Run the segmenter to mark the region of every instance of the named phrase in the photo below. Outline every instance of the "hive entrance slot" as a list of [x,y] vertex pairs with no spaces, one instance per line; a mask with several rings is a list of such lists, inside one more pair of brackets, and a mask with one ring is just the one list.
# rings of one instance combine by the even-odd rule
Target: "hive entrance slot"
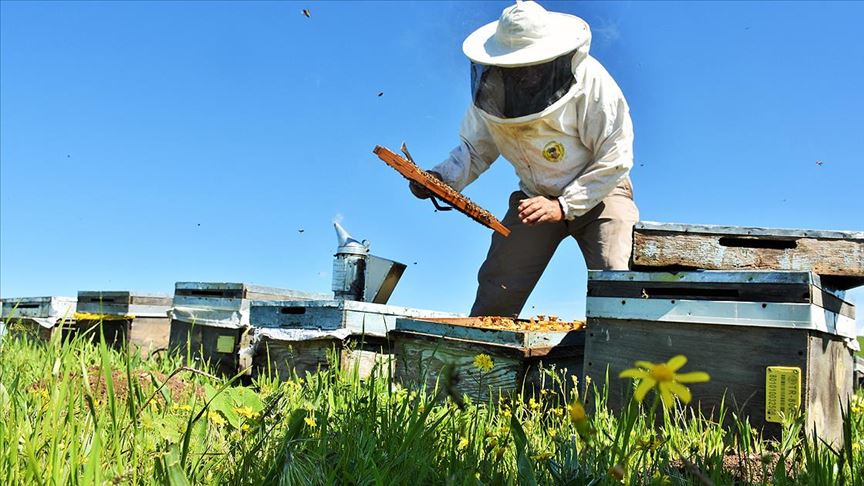
[[285,314],[296,315],[305,314],[306,312],[306,308],[304,307],[282,307],[280,310],[281,314]]
[[653,288],[647,287],[643,289],[643,294],[650,298],[671,299],[709,299],[724,300],[726,299],[735,300],[739,298],[739,291],[735,289],[715,288],[672,287],[655,287]]
[[793,249],[797,248],[797,240],[773,239],[738,237],[721,237],[719,240],[719,245],[727,247],[765,249]]

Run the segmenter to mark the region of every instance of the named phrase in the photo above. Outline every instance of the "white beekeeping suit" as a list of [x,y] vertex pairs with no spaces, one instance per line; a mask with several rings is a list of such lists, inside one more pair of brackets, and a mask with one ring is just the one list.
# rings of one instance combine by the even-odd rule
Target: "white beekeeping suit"
[[[501,155],[515,167],[520,190],[511,194],[509,209],[502,223],[511,230],[509,237],[493,234],[489,253],[478,274],[479,287],[471,315],[518,315],[561,241],[570,235],[576,239],[590,269],[627,270],[632,246],[632,227],[639,218],[628,174],[633,165],[633,129],[628,106],[618,85],[600,63],[588,54],[591,37],[589,26],[581,19],[571,15],[549,12],[533,1],[522,1],[504,10],[499,20],[481,27],[466,39],[462,49],[471,61],[472,106],[468,108],[460,130],[461,142],[446,160],[431,170],[459,192],[479,177]],[[414,186],[415,196],[424,197],[428,195]]]
[[[573,82],[564,95],[538,112],[511,118],[489,113],[475,104],[467,110],[460,131],[461,144],[452,151],[448,159],[434,168],[453,189],[461,191],[487,169],[501,155],[512,163],[520,180],[520,189],[528,196],[558,197],[568,220],[585,214],[611,192],[627,175],[633,164],[633,130],[627,103],[619,87],[601,64],[588,54],[591,37],[589,27],[582,19],[564,14],[549,14],[535,3],[525,1],[505,11],[501,22],[508,20],[515,33],[531,40],[530,33],[525,33],[507,12],[522,8],[521,17],[564,17],[555,24],[563,25],[563,39],[545,37],[544,45],[529,44],[538,54],[551,59],[568,55]],[[464,53],[476,64],[512,69],[532,60],[532,53],[519,50],[504,53],[498,56],[489,55],[481,42],[488,43],[488,29],[498,23],[491,23],[467,38],[463,46]],[[539,30],[535,21],[530,26]],[[516,35],[505,31],[511,38]]]

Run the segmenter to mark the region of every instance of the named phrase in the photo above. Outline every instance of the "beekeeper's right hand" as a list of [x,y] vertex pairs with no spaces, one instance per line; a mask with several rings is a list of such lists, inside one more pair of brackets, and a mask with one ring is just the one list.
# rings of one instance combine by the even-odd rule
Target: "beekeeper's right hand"
[[[420,199],[427,199],[433,196],[433,194],[430,190],[419,184],[413,181],[409,181],[409,188],[414,196]],[[428,173],[436,178],[441,181],[443,181],[443,177],[438,172],[432,171],[428,171]]]

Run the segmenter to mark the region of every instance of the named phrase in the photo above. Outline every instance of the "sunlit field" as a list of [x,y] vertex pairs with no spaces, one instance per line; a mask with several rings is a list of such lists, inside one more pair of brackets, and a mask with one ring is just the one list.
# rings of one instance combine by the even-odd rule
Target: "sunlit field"
[[[635,398],[623,412],[614,415],[605,408],[601,383],[562,382],[555,370],[547,370],[547,388],[535,396],[505,396],[488,403],[474,403],[468,398],[448,395],[448,381],[459,379],[459,368],[443,373],[437,390],[405,390],[384,371],[365,381],[349,371],[322,371],[281,383],[265,377],[249,383],[212,376],[203,365],[160,354],[148,360],[82,340],[42,342],[7,334],[0,345],[0,475],[3,484],[434,484],[864,484],[864,400],[859,390],[845,419],[845,443],[835,448],[808,438],[799,420],[790,419],[781,441],[765,441],[740,418],[724,411],[726,428],[696,415],[681,399],[699,400],[699,378],[686,385],[688,392],[649,382],[670,369],[652,369],[647,363],[614,380],[633,381]],[[482,373],[494,370],[494,360],[479,354],[473,365]],[[668,363],[672,373],[682,357]]]

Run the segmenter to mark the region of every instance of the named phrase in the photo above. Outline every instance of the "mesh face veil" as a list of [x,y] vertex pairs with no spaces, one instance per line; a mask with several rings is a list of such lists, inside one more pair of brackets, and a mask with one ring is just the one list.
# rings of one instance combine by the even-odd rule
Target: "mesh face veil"
[[472,98],[475,106],[490,115],[501,118],[516,118],[539,113],[559,100],[569,91],[575,81],[572,71],[572,62],[575,51],[539,64],[516,67],[505,67],[475,63],[471,63],[471,76]]

